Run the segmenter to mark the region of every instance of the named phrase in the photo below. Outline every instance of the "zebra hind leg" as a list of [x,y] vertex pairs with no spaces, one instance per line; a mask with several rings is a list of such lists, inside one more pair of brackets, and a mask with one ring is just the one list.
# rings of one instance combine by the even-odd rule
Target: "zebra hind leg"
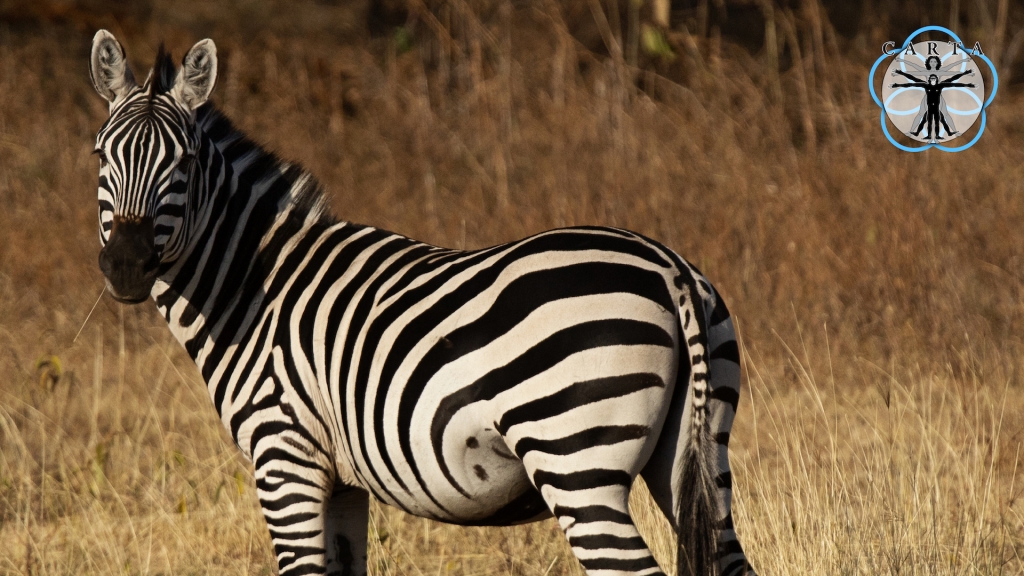
[[[739,353],[731,320],[723,302],[716,294],[716,304],[709,317],[710,396],[708,426],[715,467],[715,483],[717,487],[717,576],[752,576],[756,573],[750,565],[734,530],[731,506],[732,479],[728,451],[730,433],[739,398],[740,386]],[[688,411],[686,405],[688,390],[680,384],[674,392],[667,417],[653,454],[641,472],[654,500],[678,533],[679,527],[675,506],[684,496],[683,491],[693,491],[695,486],[682,483],[680,471],[685,452],[683,448],[688,440]],[[680,377],[679,383],[685,382],[685,378]]]
[[719,515],[718,560],[720,576],[754,576],[755,572],[748,561],[734,529],[731,504],[733,478],[731,471],[728,450],[731,429],[738,405],[740,392],[740,357],[732,320],[721,297],[715,292],[716,304],[710,316],[709,326],[710,372],[711,395],[709,402],[709,426],[717,457],[717,478]]
[[[577,492],[567,486],[539,485],[541,492],[567,537],[573,552],[588,574],[650,576],[665,576],[638,531],[628,509],[629,484],[624,483],[629,474],[622,472],[610,473],[606,484],[599,486],[586,486],[585,491]],[[619,474],[624,475],[621,482],[611,477]]]

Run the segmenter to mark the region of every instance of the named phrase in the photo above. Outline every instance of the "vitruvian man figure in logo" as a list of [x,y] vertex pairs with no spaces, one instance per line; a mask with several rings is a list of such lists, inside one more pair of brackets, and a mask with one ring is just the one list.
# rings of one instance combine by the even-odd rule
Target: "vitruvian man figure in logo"
[[109,102],[110,117],[98,132],[100,265],[112,297],[133,304],[151,298],[202,373],[215,408],[238,446],[254,464],[256,485],[282,574],[365,575],[369,496],[423,517],[464,525],[512,525],[555,515],[581,565],[591,574],[663,574],[635,526],[626,503],[632,482],[639,473],[679,535],[678,574],[753,574],[733,530],[728,440],[739,396],[739,353],[729,312],[719,295],[699,272],[667,247],[626,230],[592,227],[555,230],[480,251],[440,249],[384,230],[332,219],[316,182],[307,172],[260,149],[208,103],[217,73],[216,48],[210,39],[195,44],[177,71],[162,49],[146,82],[137,85],[121,46],[109,32],[99,31],[93,41],[90,72],[97,91]]
[[[957,74],[941,81],[939,76],[950,74],[946,68],[940,68],[941,60],[935,56],[930,56],[926,61],[926,80],[900,70],[894,70],[892,76],[901,75],[912,81],[908,83],[892,83],[890,88],[911,87],[922,88],[926,93],[921,105],[922,109],[914,123],[917,127],[909,135],[918,136],[927,127],[926,139],[934,141],[943,139],[940,135],[940,124],[948,136],[954,136],[958,134],[949,115],[941,92],[946,88],[963,87],[974,88],[974,83],[960,83],[954,82],[966,75],[974,76],[973,68]],[[949,66],[960,66],[959,61]],[[915,65],[915,72],[920,71],[920,67]]]

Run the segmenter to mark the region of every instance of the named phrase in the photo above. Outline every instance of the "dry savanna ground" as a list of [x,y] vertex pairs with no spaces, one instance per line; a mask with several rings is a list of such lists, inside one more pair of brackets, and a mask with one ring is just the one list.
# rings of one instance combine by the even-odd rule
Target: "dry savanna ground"
[[[1024,574],[1024,508],[1022,504],[1024,274],[1023,99],[1008,78],[989,112],[987,134],[964,153],[899,154],[882,136],[864,78],[883,40],[903,38],[882,28],[838,35],[815,0],[769,11],[771,35],[761,50],[740,49],[713,28],[657,34],[633,14],[600,16],[603,0],[569,19],[552,2],[412,2],[413,12],[370,33],[353,24],[346,3],[237,1],[222,9],[201,2],[145,2],[107,15],[96,1],[25,4],[0,8],[0,574],[274,574],[273,555],[253,490],[252,472],[219,424],[196,370],[149,304],[123,307],[101,296],[92,140],[107,111],[87,80],[87,53],[94,29],[108,26],[124,43],[141,78],[163,38],[178,56],[202,36],[216,39],[222,64],[214,99],[241,127],[288,158],[301,161],[324,182],[338,215],[451,247],[481,247],[557,226],[600,223],[627,227],[664,241],[699,266],[727,298],[741,332],[744,390],[732,441],[737,531],[761,574]],[[514,528],[462,529],[374,507],[370,528],[373,575],[489,574],[536,575],[582,574],[553,520]],[[671,564],[673,537],[638,486],[632,507],[660,558]],[[968,36],[993,45],[1007,37],[1006,2],[973,2],[1003,17],[978,20]],[[597,48],[578,31],[580,18],[597,23]],[[989,56],[1013,60],[1008,49]]]

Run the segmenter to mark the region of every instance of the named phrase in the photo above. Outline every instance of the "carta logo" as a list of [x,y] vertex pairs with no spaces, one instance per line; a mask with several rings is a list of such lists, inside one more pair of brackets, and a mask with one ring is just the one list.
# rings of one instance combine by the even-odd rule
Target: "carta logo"
[[[875,103],[882,109],[880,121],[883,133],[894,146],[907,152],[919,152],[934,147],[947,152],[959,152],[973,146],[984,133],[986,118],[985,110],[992,101],[998,88],[998,75],[992,63],[984,54],[979,41],[969,48],[950,30],[940,26],[926,26],[912,33],[898,50],[894,41],[886,42],[882,48],[883,55],[874,62],[869,75],[869,88]],[[978,67],[978,61],[988,65],[992,79],[991,93],[985,97],[985,83]],[[942,32],[950,39],[943,41],[932,40],[913,42],[914,38],[928,31]],[[881,99],[875,89],[875,75],[882,63],[891,58],[882,79]],[[901,144],[890,132],[889,123],[911,140],[923,143],[917,146]],[[972,139],[957,146],[946,146],[970,130],[980,119],[980,124]]]

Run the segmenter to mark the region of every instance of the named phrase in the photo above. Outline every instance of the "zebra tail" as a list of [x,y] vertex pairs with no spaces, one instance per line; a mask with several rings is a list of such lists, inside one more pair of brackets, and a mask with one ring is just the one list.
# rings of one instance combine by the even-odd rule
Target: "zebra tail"
[[682,326],[690,363],[691,427],[687,445],[684,451],[679,488],[678,508],[676,512],[678,532],[677,576],[714,576],[717,571],[717,517],[715,471],[717,467],[713,443],[710,438],[707,402],[710,396],[710,365],[708,355],[708,328],[701,299],[695,287],[691,287],[688,302],[684,299],[680,308]]

